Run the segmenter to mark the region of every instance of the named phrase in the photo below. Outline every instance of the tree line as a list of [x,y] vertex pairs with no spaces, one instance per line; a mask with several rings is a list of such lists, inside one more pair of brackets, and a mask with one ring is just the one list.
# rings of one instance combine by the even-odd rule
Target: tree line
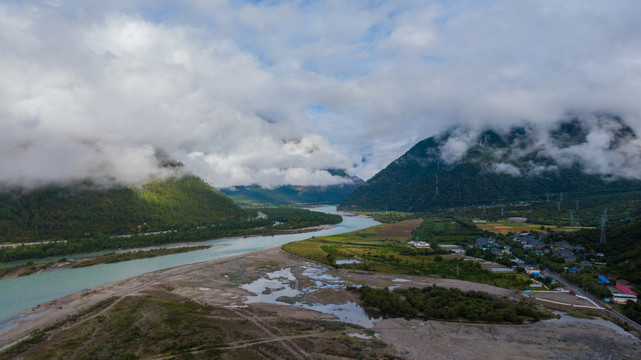
[[357,292],[363,305],[368,312],[376,316],[391,317],[401,317],[452,320],[493,323],[503,323],[520,324],[526,321],[535,321],[555,317],[552,313],[539,310],[535,305],[522,300],[516,301],[498,297],[483,292],[473,291],[465,292],[458,289],[433,286],[420,289],[416,288],[388,290],[388,288],[382,289],[376,289],[365,286],[358,288],[350,287],[350,290]]

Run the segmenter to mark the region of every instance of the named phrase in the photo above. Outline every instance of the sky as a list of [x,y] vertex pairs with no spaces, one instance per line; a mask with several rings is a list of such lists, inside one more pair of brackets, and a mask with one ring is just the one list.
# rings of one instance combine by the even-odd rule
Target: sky
[[620,115],[637,133],[641,128],[641,21],[641,2],[589,0],[382,1],[340,0],[314,1],[138,0],[94,2],[72,0],[28,1],[0,1],[0,184],[30,187],[88,179],[103,184],[135,184],[172,175],[174,170],[160,166],[157,154],[162,153],[217,187],[258,184],[270,187],[282,184],[317,185],[343,182],[324,170],[339,167],[366,180],[421,140],[456,126],[505,128],[526,123],[548,129],[569,113],[585,116],[596,112]]

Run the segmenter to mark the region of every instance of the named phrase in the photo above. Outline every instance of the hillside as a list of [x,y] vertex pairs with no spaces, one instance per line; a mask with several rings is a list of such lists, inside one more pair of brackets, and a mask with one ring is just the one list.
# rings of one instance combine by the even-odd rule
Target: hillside
[[195,176],[184,176],[151,182],[139,188],[118,187],[107,189],[99,189],[88,183],[80,183],[64,186],[51,186],[30,191],[15,189],[0,193],[0,242],[30,241],[91,236],[97,234],[109,235],[156,231],[182,226],[203,225],[223,220],[240,218],[247,215],[229,199]]
[[555,199],[560,199],[561,193],[575,197],[590,194],[599,194],[637,190],[641,189],[641,181],[619,177],[616,169],[608,173],[595,168],[596,164],[604,163],[610,165],[607,159],[590,158],[596,139],[607,137],[607,142],[594,154],[612,156],[629,169],[634,167],[619,159],[639,163],[639,151],[634,142],[637,138],[633,131],[617,117],[601,117],[591,124],[586,124],[575,118],[561,123],[554,129],[543,131],[522,127],[500,132],[491,129],[475,133],[456,129],[421,141],[349,195],[341,205],[342,209],[383,209],[405,211],[423,211],[432,209],[487,204],[492,204],[546,199],[548,193]]
[[600,243],[600,229],[581,230],[575,233],[569,233],[556,236],[571,243],[583,245],[589,250],[599,251],[605,254],[603,261],[608,264],[608,271],[614,273],[623,278],[636,284],[641,284],[641,240],[641,221],[637,220],[630,223],[613,227],[606,230],[606,243]]
[[344,170],[327,170],[334,176],[339,176],[345,178],[347,182],[339,184],[324,186],[312,186],[284,185],[271,189],[262,187],[258,185],[246,186],[238,186],[230,188],[224,188],[219,191],[233,199],[236,203],[252,205],[255,204],[270,204],[274,205],[295,204],[339,204],[356,188],[365,181],[355,176],[348,175]]

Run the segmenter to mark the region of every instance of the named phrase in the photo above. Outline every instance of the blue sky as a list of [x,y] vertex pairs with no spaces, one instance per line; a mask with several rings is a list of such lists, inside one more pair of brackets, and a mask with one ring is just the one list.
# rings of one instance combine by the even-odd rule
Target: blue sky
[[99,2],[55,1],[7,1],[0,3],[0,93],[0,183],[31,185],[91,178],[106,182],[136,183],[171,174],[158,166],[154,154],[159,149],[186,164],[187,168],[218,186],[253,184],[323,184],[340,182],[322,169],[338,166],[367,179],[419,141],[453,126],[476,128],[518,125],[526,122],[549,128],[567,113],[611,112],[623,116],[636,131],[641,128],[641,45],[638,1],[434,1],[160,1],[144,0]]

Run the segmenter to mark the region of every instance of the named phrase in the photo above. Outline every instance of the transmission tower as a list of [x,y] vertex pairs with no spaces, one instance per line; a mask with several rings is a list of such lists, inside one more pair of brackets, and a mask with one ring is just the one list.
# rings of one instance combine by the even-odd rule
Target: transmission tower
[[607,220],[607,209],[608,208],[604,209],[604,213],[602,214],[601,223],[601,228],[600,243],[606,243],[605,227]]
[[505,208],[501,207],[501,217],[505,216],[504,215],[504,209]]
[[573,227],[575,223],[574,222],[574,210],[570,210],[570,222]]

